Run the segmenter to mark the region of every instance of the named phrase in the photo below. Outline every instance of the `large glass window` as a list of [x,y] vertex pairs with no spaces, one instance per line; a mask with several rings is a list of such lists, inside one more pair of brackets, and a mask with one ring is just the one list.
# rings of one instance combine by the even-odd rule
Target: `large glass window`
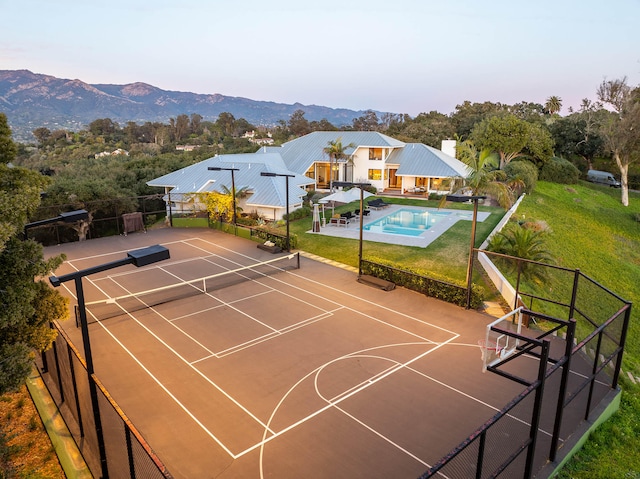
[[382,159],[383,152],[382,148],[369,148],[369,160],[377,160],[381,161]]
[[381,180],[382,178],[382,170],[380,169],[369,169],[368,172],[368,179],[371,180]]
[[309,168],[305,174],[305,176],[309,177],[310,178],[315,179],[315,164]]

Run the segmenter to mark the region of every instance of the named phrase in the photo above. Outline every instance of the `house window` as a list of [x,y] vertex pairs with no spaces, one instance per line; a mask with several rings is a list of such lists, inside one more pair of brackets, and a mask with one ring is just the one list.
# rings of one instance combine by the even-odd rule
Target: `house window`
[[380,169],[369,169],[368,172],[368,179],[371,180],[381,180],[382,178],[382,170]]
[[305,174],[305,176],[309,177],[310,178],[315,179],[315,164],[309,168]]
[[452,185],[451,178],[432,178],[431,181],[431,190],[440,191],[448,191],[450,190]]
[[382,159],[382,148],[369,148],[369,160],[376,160],[381,161]]

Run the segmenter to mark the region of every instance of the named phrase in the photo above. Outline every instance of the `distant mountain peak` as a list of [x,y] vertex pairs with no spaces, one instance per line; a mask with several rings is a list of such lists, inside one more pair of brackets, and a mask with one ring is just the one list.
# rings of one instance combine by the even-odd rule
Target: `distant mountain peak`
[[122,86],[121,91],[123,95],[133,97],[139,97],[146,96],[152,93],[158,92],[159,89],[151,85],[145,83],[139,82],[128,84]]
[[236,118],[243,118],[253,125],[276,125],[281,120],[287,120],[295,110],[304,110],[306,120],[313,121],[327,120],[336,126],[348,125],[364,112],[345,109],[338,109],[314,105],[304,105],[300,103],[286,104],[213,94],[201,94],[163,90],[155,86],[140,82],[123,85],[103,84],[89,84],[79,79],[63,79],[26,70],[0,70],[0,110],[6,114],[15,139],[19,141],[33,141],[32,131],[40,126],[52,129],[79,130],[96,119],[109,118],[118,123],[125,124],[130,121],[141,122],[161,122],[165,123],[181,114],[200,114],[204,120],[215,121],[221,112],[229,112]]

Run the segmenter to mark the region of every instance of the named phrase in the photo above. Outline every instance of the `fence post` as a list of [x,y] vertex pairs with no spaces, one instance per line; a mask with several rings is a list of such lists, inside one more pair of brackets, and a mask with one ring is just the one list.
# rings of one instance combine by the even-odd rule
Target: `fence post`
[[577,295],[579,279],[580,274],[580,270],[576,269],[574,273],[574,279],[572,293],[570,306],[569,313],[569,319],[574,318],[575,314],[575,306]]
[[571,360],[573,352],[573,343],[575,335],[576,323],[575,319],[571,317],[567,328],[564,357],[565,362],[562,367],[562,372],[561,381],[559,389],[556,410],[556,414],[552,436],[549,456],[549,460],[553,462],[556,460],[560,431],[562,424],[568,380],[571,364]]
[[537,378],[538,386],[536,389],[532,419],[530,429],[530,441],[527,453],[524,476],[523,477],[527,479],[531,478],[533,473],[533,463],[535,455],[535,451],[540,420],[542,409],[542,403],[546,374],[546,369],[548,361],[550,345],[550,340],[543,340],[541,355],[539,361],[538,380]]
[[631,316],[632,303],[627,302],[621,337],[620,342],[621,347],[616,360],[616,366],[614,370],[614,376],[612,380],[612,388],[617,388],[619,378],[619,374],[621,370],[622,366],[622,362],[624,350],[624,346],[626,342],[627,333]]

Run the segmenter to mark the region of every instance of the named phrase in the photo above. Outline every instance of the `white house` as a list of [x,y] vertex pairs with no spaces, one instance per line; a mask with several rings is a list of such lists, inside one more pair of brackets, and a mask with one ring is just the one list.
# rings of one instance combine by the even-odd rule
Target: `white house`
[[[425,192],[445,193],[449,191],[451,178],[468,176],[468,166],[440,150],[418,143],[405,143],[378,132],[324,132],[318,131],[288,142],[279,147],[263,148],[256,153],[271,153],[278,152],[289,169],[313,179],[317,189],[329,188],[330,160],[324,150],[330,142],[340,139],[343,146],[352,145],[344,150],[349,159],[340,163],[333,163],[333,181],[369,182],[381,192],[387,190],[396,190],[403,193],[417,188]],[[450,151],[455,151],[451,140],[444,142]]]
[[[289,207],[291,211],[301,206],[307,189],[329,189],[330,176],[336,181],[369,182],[380,192],[391,191],[401,194],[419,192],[444,194],[450,191],[451,178],[468,176],[468,167],[457,159],[437,149],[418,143],[405,143],[378,132],[320,132],[314,132],[276,147],[264,147],[252,154],[220,155],[148,182],[150,186],[164,187],[175,211],[191,211],[202,208],[197,201],[197,192],[218,191],[231,190],[231,171],[209,171],[208,167],[236,168],[234,175],[236,189],[246,188],[250,194],[238,204],[245,212],[255,211],[270,219],[280,219],[286,211],[286,181],[284,176],[267,177],[261,176],[261,171],[289,176]],[[342,141],[348,159],[338,163],[332,162],[324,151],[331,141]],[[452,145],[448,142],[447,147],[453,152]]]

